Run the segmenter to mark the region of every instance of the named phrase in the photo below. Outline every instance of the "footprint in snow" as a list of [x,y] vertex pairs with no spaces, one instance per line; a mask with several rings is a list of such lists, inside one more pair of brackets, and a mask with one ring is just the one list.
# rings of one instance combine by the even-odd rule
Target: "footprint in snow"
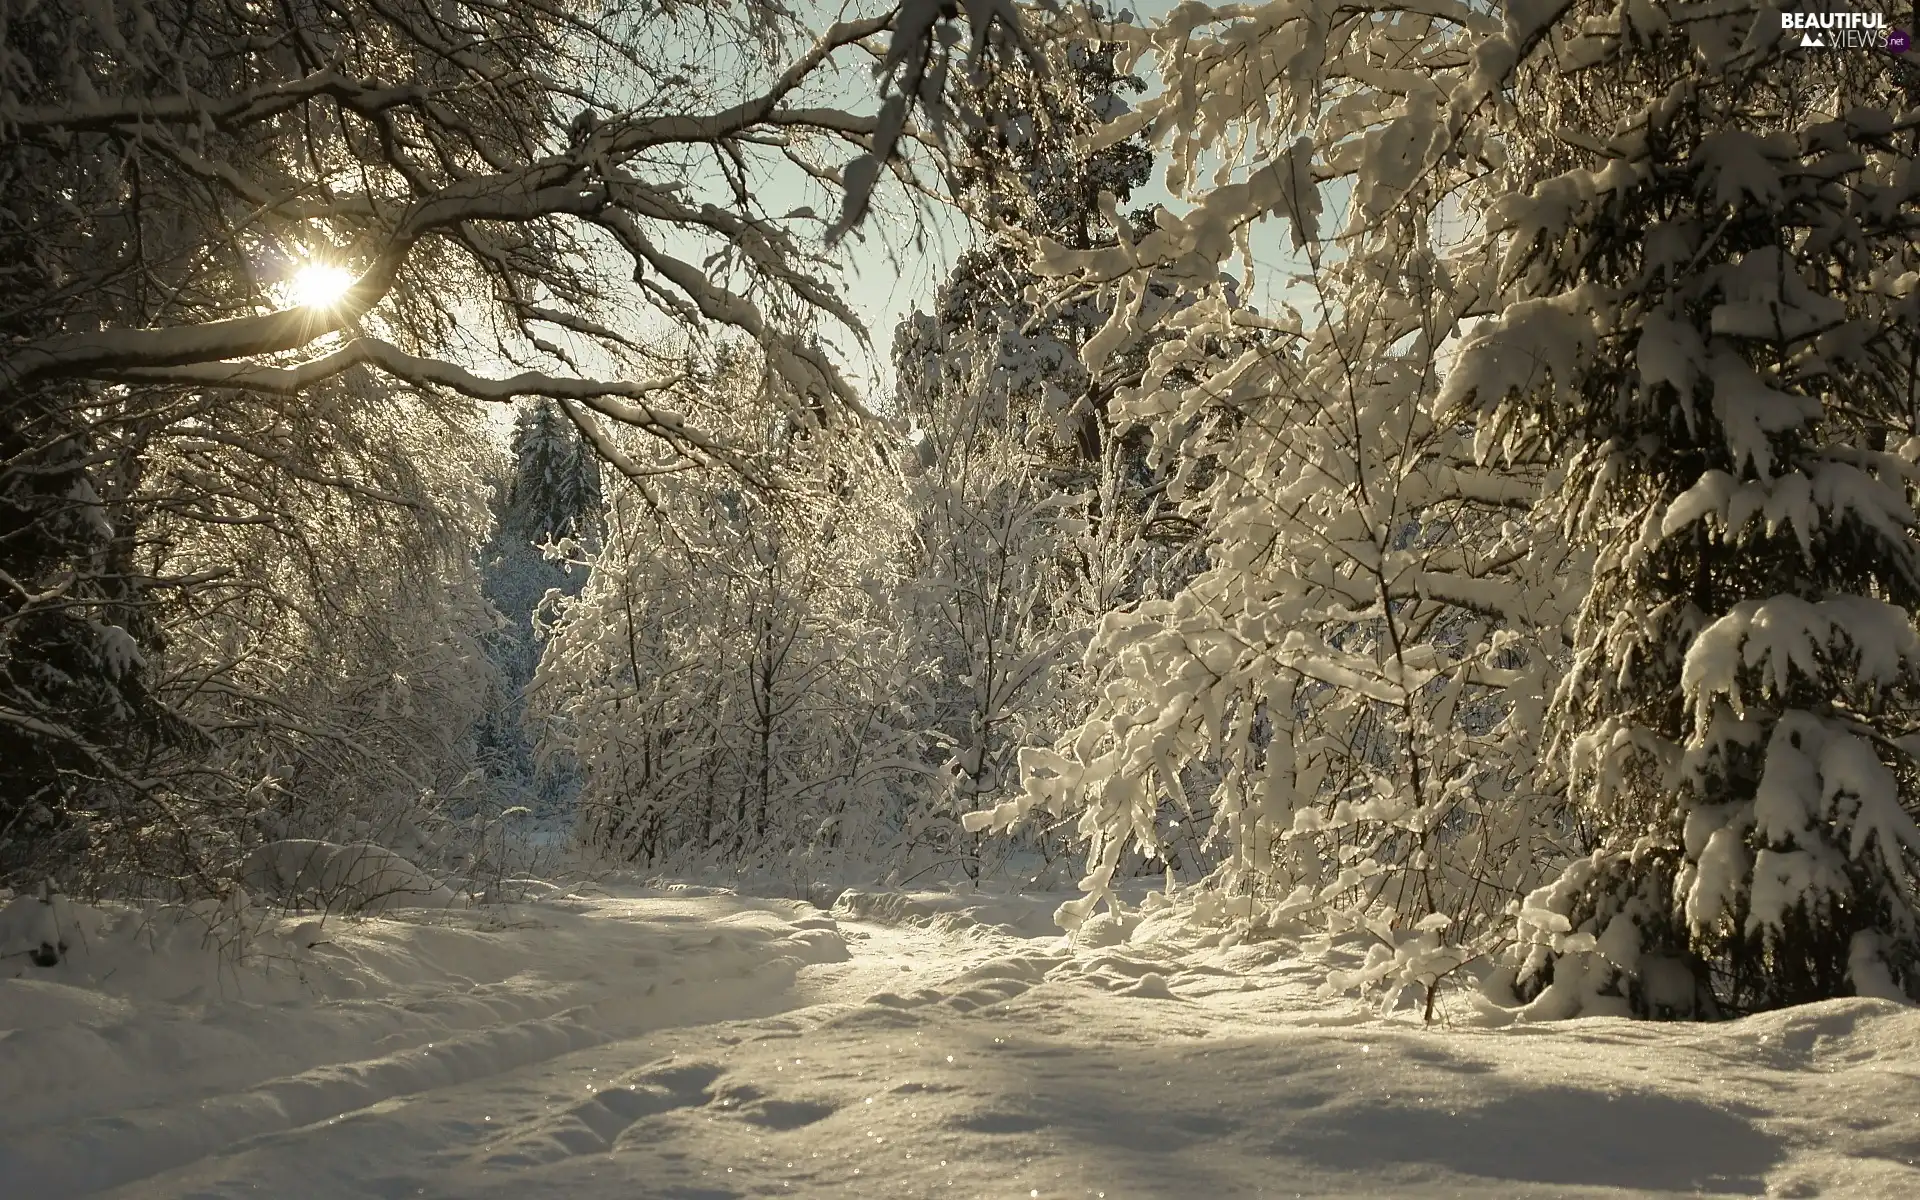
[[907,1081],[889,1088],[889,1092],[895,1094],[933,1094],[960,1091],[964,1089],[959,1084],[919,1081]]
[[1102,954],[1075,964],[1081,973],[1092,975],[1123,975],[1137,979],[1151,973],[1156,973],[1156,964],[1136,958],[1110,954]]
[[946,1006],[958,1012],[966,1013],[1011,999],[1027,992],[1033,986],[1024,980],[1003,978],[991,981],[948,997],[945,1002]]
[[881,992],[868,997],[865,1003],[889,1008],[904,1009],[916,1008],[935,1003],[943,999],[943,994],[933,989],[923,988],[905,996],[891,992]]
[[950,1126],[970,1132],[993,1135],[1005,1135],[1037,1132],[1047,1127],[1047,1122],[1038,1116],[1024,1113],[991,1111],[972,1113],[947,1122]]
[[975,982],[1002,980],[1018,980],[1031,984],[1038,983],[1070,961],[1070,954],[1025,954],[993,959],[974,967],[947,981],[949,986]]
[[1030,990],[1035,983],[1045,977],[1045,969],[1020,962],[1017,969],[989,970],[976,970],[962,975],[951,983],[971,982],[975,985],[949,995],[937,989],[923,988],[906,995],[882,991],[867,998],[867,1005],[907,1011],[939,1003],[958,1013],[967,1013],[1012,999]]
[[541,1166],[574,1156],[611,1151],[623,1133],[647,1117],[680,1109],[704,1106],[715,1098],[709,1087],[723,1073],[721,1067],[705,1063],[687,1063],[647,1069],[624,1082],[597,1091],[526,1136],[511,1141],[487,1158],[488,1165],[503,1167]]
[[786,1131],[801,1128],[821,1121],[838,1111],[836,1106],[825,1102],[766,1098],[741,1109],[740,1117],[753,1124],[775,1131]]

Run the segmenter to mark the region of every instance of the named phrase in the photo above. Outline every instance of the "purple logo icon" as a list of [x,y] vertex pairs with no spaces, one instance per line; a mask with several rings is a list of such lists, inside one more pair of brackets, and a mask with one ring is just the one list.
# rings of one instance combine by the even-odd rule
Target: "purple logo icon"
[[1892,30],[1887,36],[1887,47],[1890,53],[1898,55],[1905,55],[1911,49],[1911,35],[1905,30]]

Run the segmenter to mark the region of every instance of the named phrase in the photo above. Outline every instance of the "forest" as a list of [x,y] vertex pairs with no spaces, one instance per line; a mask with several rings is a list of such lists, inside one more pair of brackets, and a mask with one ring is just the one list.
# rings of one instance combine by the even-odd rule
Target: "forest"
[[[1761,0],[1262,0],[1125,11],[1043,0],[853,0],[844,7],[721,0],[0,0],[0,884],[18,923],[67,903],[233,913],[499,899],[533,871],[616,870],[831,902],[849,886],[1047,892],[1060,930],[1111,925],[1148,883],[1244,940],[1310,930],[1354,948],[1328,986],[1434,1014],[1450,988],[1531,1017],[1733,1018],[1843,997],[1920,1000],[1920,64],[1890,9],[1857,45],[1814,46]],[[923,246],[942,219],[966,232],[897,330],[872,329],[849,262]],[[34,933],[18,952],[51,969],[69,947]]]

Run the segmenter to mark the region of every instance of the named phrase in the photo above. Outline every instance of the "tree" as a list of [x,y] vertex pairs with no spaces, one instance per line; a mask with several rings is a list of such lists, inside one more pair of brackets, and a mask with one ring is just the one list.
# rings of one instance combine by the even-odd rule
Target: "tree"
[[[952,10],[918,3],[837,24],[814,40],[778,5],[429,2],[258,5],[161,0],[132,4],[6,3],[0,83],[0,233],[11,284],[0,315],[7,541],[0,549],[1,719],[22,772],[0,821],[49,851],[48,831],[91,825],[75,853],[114,846],[191,890],[219,890],[218,866],[262,809],[237,763],[284,763],[277,753],[203,752],[248,725],[230,713],[202,729],[180,703],[236,704],[297,745],[347,746],[327,722],[292,733],[308,682],[327,678],[327,649],[308,640],[297,663],[272,662],[271,629],[368,628],[393,579],[354,595],[355,562],[384,560],[335,522],[346,514],[412,518],[434,565],[473,512],[428,455],[477,402],[546,396],[615,467],[644,481],[649,470],[611,438],[602,420],[643,429],[671,451],[669,465],[718,464],[753,477],[749,459],[660,401],[674,373],[647,348],[639,308],[686,330],[729,328],[761,344],[799,421],[819,425],[861,405],[808,327],[814,317],[858,326],[829,280],[823,245],[858,222],[883,171],[915,185],[913,112],[944,118],[954,63],[979,74],[1018,40],[1007,5],[968,4],[969,42],[945,36]],[[883,97],[877,113],[849,111],[818,99],[850,58],[878,61]],[[802,180],[840,219],[766,209],[767,177]],[[419,630],[373,635],[395,661],[330,667],[390,682]],[[415,424],[383,446],[361,443],[382,408]],[[157,564],[178,549],[196,568],[171,575]],[[737,44],[737,58],[701,57],[699,46]],[[258,522],[257,540],[222,527]]]
[[977,101],[982,113],[952,174],[958,200],[987,234],[983,243],[962,254],[936,296],[932,314],[913,313],[902,325],[894,349],[902,413],[926,426],[970,427],[970,432],[1016,429],[1051,457],[1064,488],[1087,476],[1102,458],[1110,382],[1097,382],[1080,360],[1079,348],[1108,320],[1099,296],[1048,296],[1031,267],[1031,239],[1044,236],[1078,247],[1113,244],[1121,205],[1148,177],[1152,157],[1139,136],[1090,149],[1090,138],[1129,110],[1126,95],[1143,90],[1142,82],[1115,70],[1116,47],[1062,31],[1047,75],[1007,70]]
[[[129,546],[109,518],[109,500],[95,489],[91,467],[100,461],[86,427],[57,405],[43,401],[19,404],[0,428],[0,544],[6,556],[0,570],[0,881],[42,872],[48,864],[83,851],[91,835],[66,803],[73,779],[90,779],[111,794],[121,813],[166,790],[162,779],[180,769],[182,756],[197,740],[197,731],[176,718],[154,694],[146,663],[156,624],[145,589],[128,575]],[[171,815],[170,803],[162,799],[159,816]]]
[[898,590],[892,554],[901,530],[896,488],[875,453],[871,430],[807,430],[786,419],[778,380],[757,355],[737,350],[721,355],[689,386],[730,398],[728,435],[744,446],[753,436],[766,439],[757,460],[779,486],[757,495],[729,472],[679,473],[661,477],[646,495],[622,489],[609,505],[605,539],[579,596],[563,601],[534,689],[538,710],[550,716],[549,733],[581,763],[578,833],[590,850],[644,866],[774,871],[799,888],[909,852],[901,843],[901,800],[918,765],[908,758],[898,699],[917,673],[891,608]]
[[1911,69],[1904,90],[1876,56],[1802,53],[1765,10],[1740,5],[1695,22],[1658,3],[1605,26],[1592,5],[1559,5],[1568,71],[1541,51],[1517,68],[1508,165],[1490,176],[1484,302],[1492,318],[1465,346],[1446,403],[1479,414],[1491,444],[1520,455],[1539,447],[1564,459],[1568,531],[1594,555],[1594,581],[1579,610],[1571,668],[1554,697],[1554,722],[1593,849],[1524,903],[1519,983],[1538,1012],[1737,1013],[1840,995],[1914,993],[1920,978],[1916,746],[1916,479],[1915,225]]
[[[1112,137],[1147,127],[1169,140],[1179,186],[1206,152],[1255,152],[1242,180],[1199,190],[1192,208],[1116,251],[1049,247],[1041,269],[1122,281],[1148,263],[1209,287],[1211,268],[1267,212],[1288,217],[1311,270],[1314,318],[1291,355],[1242,357],[1195,391],[1142,388],[1126,406],[1178,429],[1200,394],[1226,395],[1239,414],[1218,450],[1206,518],[1217,565],[1179,597],[1110,632],[1115,667],[1095,718],[1055,753],[1034,752],[1029,794],[994,818],[1081,801],[1097,864],[1077,918],[1106,890],[1116,839],[1151,840],[1155,789],[1179,794],[1180,764],[1215,746],[1248,771],[1223,781],[1221,812],[1339,870],[1266,915],[1339,907],[1382,943],[1352,980],[1432,981],[1459,960],[1440,935],[1470,910],[1484,935],[1510,895],[1520,942],[1509,975],[1537,1013],[1711,1014],[1913,985],[1916,824],[1909,737],[1914,663],[1913,423],[1912,216],[1900,203],[1914,152],[1897,89],[1874,60],[1800,57],[1758,7],[1684,19],[1668,8],[1564,5],[1323,15],[1287,4],[1248,14],[1187,7],[1133,47],[1157,46],[1165,87]],[[1534,601],[1563,562],[1578,571],[1572,622]],[[1246,89],[1248,56],[1272,52],[1310,30],[1269,86]],[[1324,250],[1319,230],[1325,194],[1345,194],[1348,219]],[[1512,844],[1508,870],[1484,871],[1485,851]],[[1527,735],[1548,695],[1546,745]],[[1255,856],[1253,894],[1276,874]],[[1444,347],[1464,331],[1452,371]]]
[[1077,658],[1091,614],[1075,604],[1073,543],[1086,526],[1076,512],[1085,498],[1053,489],[1013,431],[942,430],[923,441],[933,460],[910,474],[906,501],[915,521],[905,549],[910,579],[900,603],[909,624],[913,658],[928,667],[911,705],[942,788],[913,809],[911,835],[976,881],[989,869],[977,838],[965,836],[962,823],[1017,785],[1017,756],[1023,746],[1049,741],[1076,714],[1068,672]]
[[[136,863],[118,862],[121,881],[166,882],[191,863],[193,891],[216,886],[257,838],[387,836],[479,787],[471,735],[494,679],[481,645],[489,624],[472,551],[486,529],[482,475],[494,450],[471,411],[428,406],[413,397],[323,393],[240,408],[203,395],[150,397],[168,418],[140,453],[142,487],[119,512],[116,525],[137,533],[139,578],[147,581],[165,647],[149,656],[155,696],[206,740],[179,768],[189,773],[173,804],[194,834],[188,841],[105,838],[88,857],[87,871],[106,870],[134,850]],[[321,405],[329,420],[318,428],[305,418]]]
[[537,743],[526,728],[526,690],[533,680],[542,650],[541,622],[552,617],[552,603],[577,594],[585,581],[583,558],[597,550],[603,517],[599,458],[555,403],[537,402],[518,413],[511,442],[511,475],[496,495],[494,534],[482,551],[486,598],[503,623],[490,641],[490,656],[500,671],[500,686],[479,731],[481,759],[506,787],[549,811],[564,806],[576,785],[569,764],[537,764]]
[[[981,820],[988,827],[1077,809],[1090,860],[1085,897],[1062,908],[1061,921],[1075,925],[1106,899],[1129,846],[1155,854],[1186,826],[1214,856],[1207,886],[1230,897],[1223,910],[1259,927],[1310,921],[1369,946],[1362,967],[1338,978],[1349,986],[1420,984],[1430,1007],[1439,981],[1500,943],[1506,906],[1526,892],[1559,839],[1557,796],[1538,763],[1537,719],[1563,656],[1557,589],[1571,564],[1536,496],[1551,472],[1541,455],[1490,468],[1476,462],[1474,430],[1438,409],[1446,346],[1478,298],[1446,225],[1490,138],[1473,113],[1486,25],[1471,14],[1277,5],[1254,12],[1184,7],[1157,30],[1115,30],[1127,70],[1151,48],[1163,85],[1103,138],[1150,130],[1170,162],[1166,183],[1189,204],[1132,224],[1113,248],[1042,243],[1038,270],[1118,294],[1086,353],[1093,359],[1157,322],[1161,332],[1139,377],[1115,393],[1114,420],[1146,429],[1166,491],[1206,539],[1207,564],[1175,593],[1108,619],[1087,659],[1100,673],[1089,717],[1054,746],[1025,752],[1026,790]],[[1221,276],[1231,256],[1251,260],[1255,226],[1270,216],[1287,221],[1300,278],[1289,298],[1306,311],[1263,317],[1237,301],[1248,285]],[[1347,199],[1346,221],[1325,229],[1331,197]],[[1210,155],[1226,164],[1209,181],[1196,168]]]
[[[957,181],[962,202],[987,232],[983,242],[960,257],[928,313],[913,313],[896,337],[897,407],[915,426],[907,498],[915,519],[906,603],[920,653],[935,669],[917,705],[947,792],[931,799],[923,826],[976,879],[983,869],[980,843],[958,827],[1018,788],[1017,756],[1023,747],[1051,742],[1085,707],[1075,668],[1094,624],[1106,613],[1155,589],[1157,575],[1187,547],[1187,527],[1167,519],[1141,438],[1125,436],[1110,408],[1120,382],[1142,370],[1154,334],[1144,331],[1117,353],[1089,364],[1082,351],[1111,317],[1111,295],[1053,290],[1032,268],[1032,239],[1045,236],[1079,247],[1111,246],[1126,222],[1118,209],[1147,178],[1151,156],[1139,136],[1089,148],[1102,126],[1121,117],[1144,85],[1114,68],[1115,47],[1073,29],[1051,42],[1048,79],[1007,71],[982,101],[985,118],[971,134]],[[1038,847],[1051,858],[1054,848],[1043,832]]]

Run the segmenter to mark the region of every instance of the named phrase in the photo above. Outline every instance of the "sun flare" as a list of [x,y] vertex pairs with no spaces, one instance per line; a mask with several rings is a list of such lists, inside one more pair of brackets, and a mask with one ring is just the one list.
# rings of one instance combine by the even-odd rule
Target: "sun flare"
[[298,269],[291,281],[291,296],[296,305],[313,308],[329,308],[338,304],[357,279],[351,272],[332,264],[310,263]]

